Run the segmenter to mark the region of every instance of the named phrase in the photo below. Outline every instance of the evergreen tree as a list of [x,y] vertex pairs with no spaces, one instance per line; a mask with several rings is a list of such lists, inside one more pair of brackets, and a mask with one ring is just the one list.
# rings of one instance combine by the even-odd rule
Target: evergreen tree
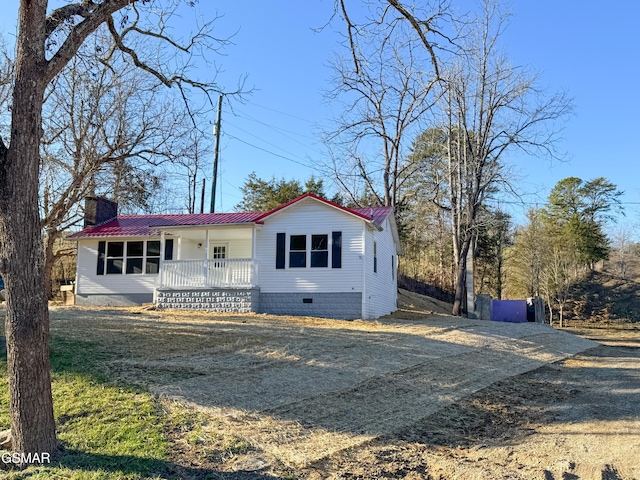
[[572,245],[578,260],[585,265],[592,266],[597,262],[608,257],[610,250],[609,240],[604,232],[605,222],[614,218],[610,212],[615,211],[622,212],[619,199],[623,192],[618,190],[616,186],[603,177],[586,182],[576,177],[568,177],[558,182],[549,195],[548,204],[545,210],[549,221],[559,230],[557,235],[561,235]]
[[321,197],[325,197],[323,181],[312,176],[302,185],[300,181],[294,180],[277,179],[274,177],[268,181],[259,178],[254,171],[248,177],[242,188],[243,199],[240,203],[236,205],[235,209],[239,211],[269,211],[298,197],[306,193],[312,193]]

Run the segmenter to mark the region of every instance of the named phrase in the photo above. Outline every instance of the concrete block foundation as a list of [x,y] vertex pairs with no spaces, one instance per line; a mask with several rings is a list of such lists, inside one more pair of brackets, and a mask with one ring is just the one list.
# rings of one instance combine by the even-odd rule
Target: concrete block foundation
[[238,313],[264,313],[278,315],[313,316],[325,318],[344,319],[350,320],[361,318],[362,294],[358,292],[350,293],[261,293],[259,289],[208,288],[210,289],[157,290],[156,304],[158,308],[167,309],[183,309]]
[[258,308],[259,296],[259,289],[219,288],[208,288],[206,289],[164,290],[158,290],[157,295],[156,304],[158,308],[169,309],[180,309],[201,310],[217,312],[230,312],[245,313],[256,312]]

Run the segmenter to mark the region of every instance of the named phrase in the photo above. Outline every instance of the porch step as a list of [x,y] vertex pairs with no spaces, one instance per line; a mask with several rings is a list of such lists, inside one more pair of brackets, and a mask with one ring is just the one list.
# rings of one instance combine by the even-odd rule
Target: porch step
[[259,288],[191,288],[189,289],[158,289],[156,304],[158,308],[200,310],[216,312],[229,312],[244,313],[257,312],[259,304],[259,300],[260,292]]

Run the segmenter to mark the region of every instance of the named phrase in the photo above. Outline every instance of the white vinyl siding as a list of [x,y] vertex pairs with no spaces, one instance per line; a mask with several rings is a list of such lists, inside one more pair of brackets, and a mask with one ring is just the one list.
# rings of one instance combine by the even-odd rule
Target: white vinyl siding
[[[397,262],[395,245],[391,234],[389,220],[384,222],[382,231],[369,228],[365,229],[367,263],[364,269],[366,282],[366,289],[364,302],[365,318],[376,318],[391,313],[397,309],[397,283],[395,270]],[[376,252],[374,268],[374,244]]]
[[[140,238],[105,238],[92,240],[78,240],[78,246],[76,288],[76,293],[80,295],[103,294],[130,294],[153,293],[158,274],[113,274],[97,275],[98,255],[98,245],[100,241],[140,241]],[[159,240],[159,238],[146,238],[142,240]]]
[[[312,199],[306,199],[265,219],[264,225],[257,231],[257,257],[259,261],[259,285],[261,293],[312,292],[324,293],[347,292],[362,292],[362,256],[363,250],[362,229],[363,221],[354,216],[330,206],[322,204]],[[305,267],[289,268],[290,239],[292,235],[306,235],[306,252],[307,258]],[[312,235],[327,235],[328,243],[328,267],[311,267]],[[341,268],[332,268],[332,234],[335,230],[342,232],[342,261]],[[285,233],[286,264],[284,269],[276,269],[277,233]]]
[[[395,311],[397,301],[397,277],[394,270],[397,266],[396,247],[393,238],[394,220],[386,219],[380,232],[363,219],[311,198],[306,198],[266,217],[261,225],[209,227],[209,257],[213,258],[213,245],[224,245],[227,259],[252,258],[254,251],[258,269],[257,286],[263,294],[351,293],[363,303],[357,307],[365,318],[375,318]],[[138,241],[160,240],[154,237],[132,237],[128,238],[108,238],[82,239],[78,241],[77,276],[76,291],[78,295],[106,295],[153,294],[158,274],[123,274],[97,275],[98,247],[100,241]],[[173,239],[173,260],[204,259],[206,250],[206,228],[171,228],[166,231],[165,240]],[[305,235],[305,267],[292,268],[289,264],[291,235]],[[279,233],[285,234],[285,267],[276,269],[277,238]],[[333,268],[333,232],[341,232],[341,257],[340,268]],[[376,242],[377,272],[374,272],[373,243]]]
[[[231,259],[248,258],[252,258],[252,226],[236,226],[230,227],[218,226],[209,229],[209,257],[212,258],[213,252],[212,246],[224,244],[227,245],[227,258]],[[205,246],[206,238],[205,229],[190,228],[182,230],[174,229],[171,230],[172,236],[166,238],[174,238],[174,260],[193,260],[204,259],[206,250]]]

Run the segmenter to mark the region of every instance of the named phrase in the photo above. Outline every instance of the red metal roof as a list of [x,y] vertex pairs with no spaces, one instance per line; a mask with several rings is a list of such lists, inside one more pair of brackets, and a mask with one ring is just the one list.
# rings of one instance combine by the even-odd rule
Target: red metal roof
[[325,199],[309,193],[295,199],[268,212],[221,213],[205,214],[169,214],[147,215],[121,215],[114,219],[103,224],[86,228],[66,238],[73,239],[99,237],[160,236],[160,227],[200,226],[260,223],[264,219],[277,212],[305,198],[311,198],[363,219],[381,225],[389,214],[393,211],[392,207],[357,208],[353,209],[347,208]]
[[159,227],[213,225],[252,223],[262,213],[248,213],[197,214],[184,214],[134,215],[122,215],[103,224],[86,228],[68,237],[70,239],[93,237],[153,236],[160,236]]
[[371,216],[359,212],[360,209],[351,209],[338,204],[318,196],[312,193],[307,193],[280,206],[268,212],[263,213],[257,220],[262,220],[298,202],[307,198],[311,198],[338,209],[351,214],[362,218],[366,220],[372,220]]
[[359,214],[372,220],[376,224],[381,226],[385,220],[393,211],[393,207],[376,207],[356,208],[350,209]]

